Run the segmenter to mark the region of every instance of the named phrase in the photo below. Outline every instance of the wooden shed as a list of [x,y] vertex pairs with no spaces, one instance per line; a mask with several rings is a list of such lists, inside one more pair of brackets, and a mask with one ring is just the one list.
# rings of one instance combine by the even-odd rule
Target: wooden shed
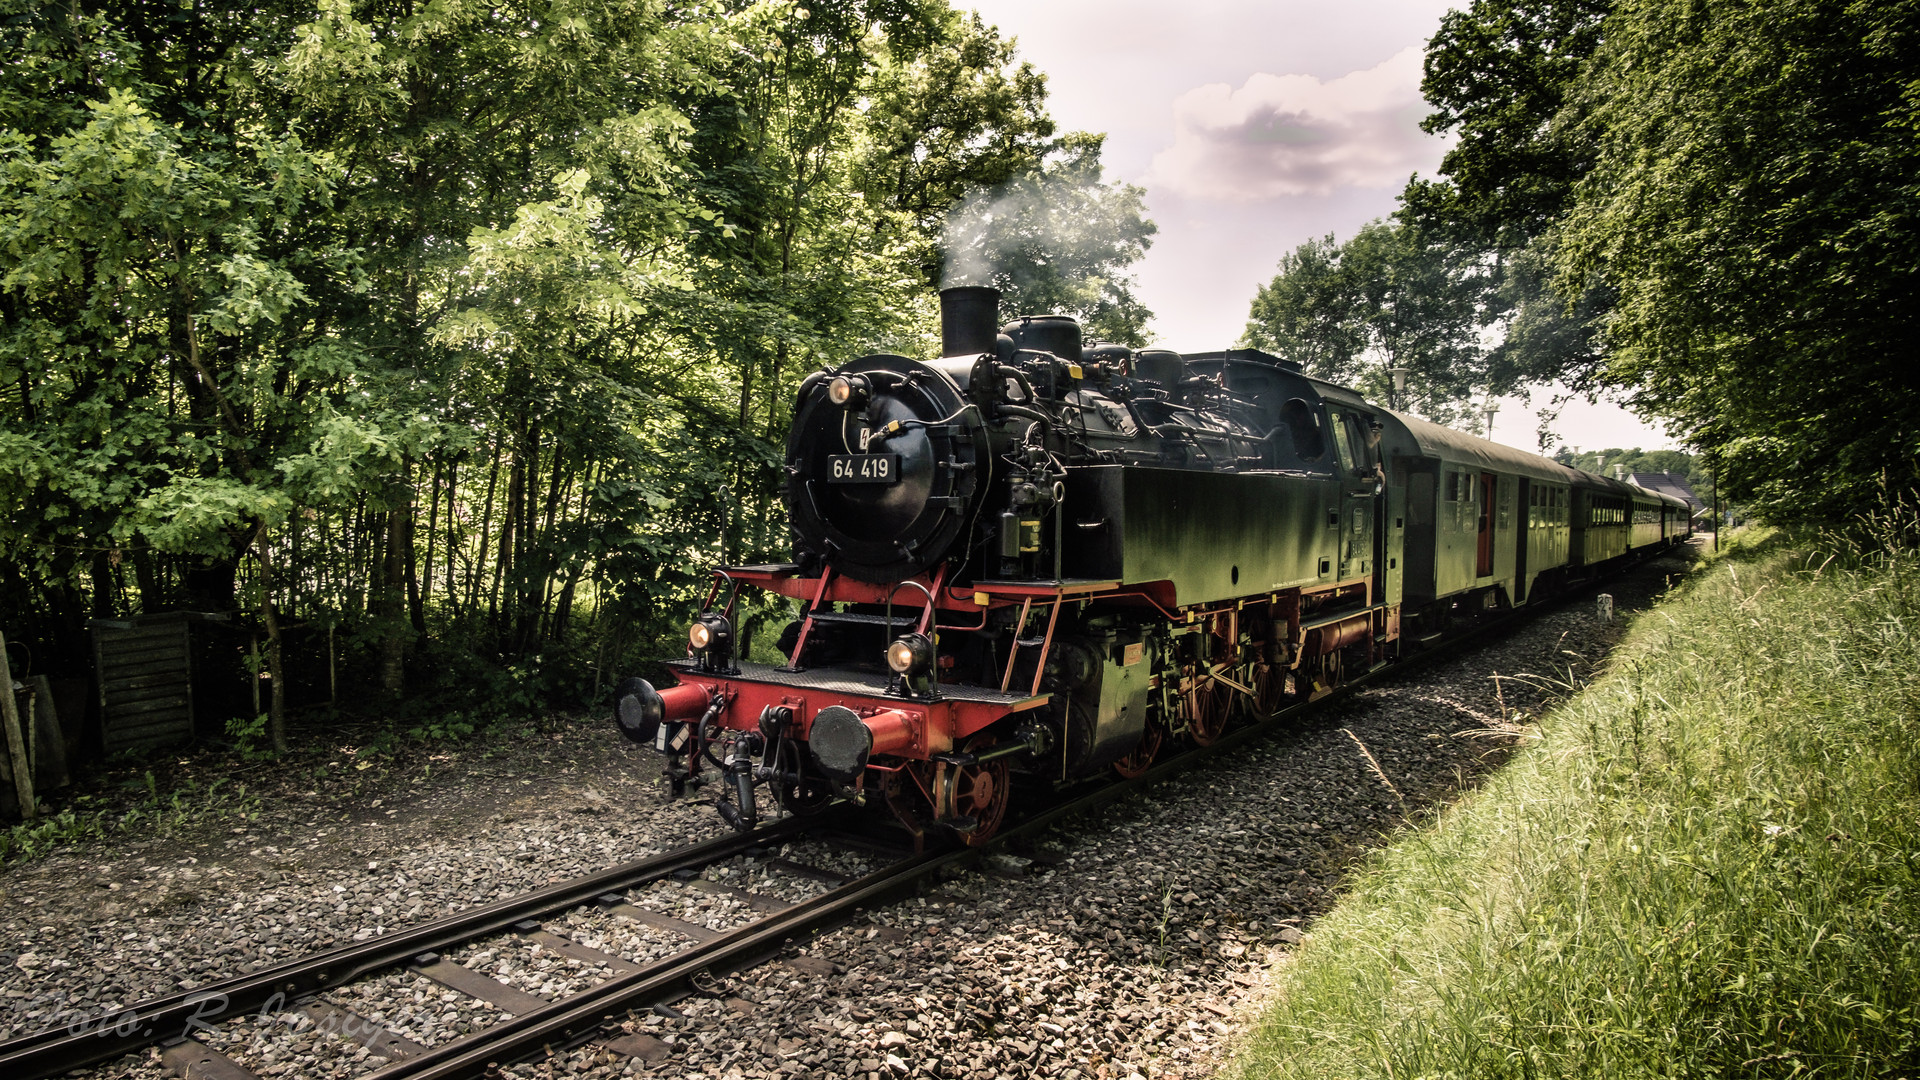
[[110,753],[189,741],[194,732],[192,627],[195,623],[226,620],[226,616],[194,612],[170,612],[91,622],[100,697],[103,751]]

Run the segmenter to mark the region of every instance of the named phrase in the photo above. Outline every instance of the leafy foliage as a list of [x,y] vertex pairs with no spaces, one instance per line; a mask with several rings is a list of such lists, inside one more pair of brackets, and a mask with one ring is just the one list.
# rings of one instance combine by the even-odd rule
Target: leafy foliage
[[1282,256],[1275,279],[1260,287],[1252,304],[1250,319],[1245,335],[1246,343],[1278,354],[1303,366],[1306,371],[1325,379],[1348,377],[1369,340],[1358,318],[1358,286],[1350,269],[1342,264],[1343,250],[1331,233],[1324,238],[1310,240]]
[[1705,460],[1700,455],[1678,450],[1646,451],[1638,447],[1628,449],[1610,448],[1583,451],[1578,448],[1563,446],[1552,455],[1553,459],[1565,465],[1595,474],[1614,475],[1616,467],[1624,474],[1665,472],[1678,474],[1686,480],[1689,487],[1704,504],[1711,506],[1714,492],[1714,480]]
[[1640,406],[1676,418],[1716,463],[1728,494],[1779,520],[1843,520],[1886,490],[1920,489],[1920,399],[1912,391],[1911,359],[1920,343],[1920,138],[1920,5],[1771,0],[1763,4],[1666,0],[1625,7],[1608,24],[1607,42],[1584,78],[1578,97],[1598,149],[1593,172],[1578,185],[1557,258],[1563,285],[1598,276],[1619,292],[1605,323],[1609,381],[1634,388]]
[[[1604,281],[1555,277],[1553,227],[1572,204],[1574,185],[1591,170],[1596,152],[1591,131],[1580,123],[1578,80],[1603,39],[1612,0],[1476,0],[1464,9],[1447,12],[1427,49],[1422,91],[1434,110],[1423,123],[1424,130],[1455,136],[1435,179],[1414,178],[1404,191],[1398,217],[1448,249],[1456,263],[1474,268],[1466,280],[1493,345],[1486,357],[1488,384],[1500,386],[1563,384],[1578,392],[1594,393],[1602,356],[1598,323],[1614,295]],[[1549,425],[1542,425],[1542,446],[1553,441]]]
[[[1413,225],[1376,220],[1342,245],[1331,237],[1309,241],[1282,258],[1278,275],[1255,295],[1244,341],[1300,363],[1315,376],[1355,386],[1380,401],[1393,402],[1443,424],[1473,417],[1472,399],[1510,391],[1515,381],[1490,365],[1478,341],[1477,269],[1455,247],[1436,241]],[[1402,368],[1407,390],[1396,395],[1389,372]]]
[[[628,0],[374,6],[338,0],[87,7],[0,0],[0,174],[0,620],[44,656],[85,658],[85,618],[184,608],[246,611],[244,630],[265,635],[274,698],[266,735],[280,745],[289,687],[306,701],[345,701],[365,686],[391,715],[405,693],[470,715],[592,696],[614,666],[657,651],[716,560],[769,558],[786,544],[779,471],[793,388],[810,369],[876,348],[928,352],[946,211],[968,192],[1026,182],[1046,191],[1055,215],[1101,214],[1134,237],[1050,266],[1031,298],[1136,327],[1143,314],[1118,285],[1149,234],[1137,192],[1098,185],[1098,138],[1054,135],[1041,77],[993,29],[937,0],[760,0],[689,8]],[[418,718],[423,737],[465,725]],[[263,734],[243,719],[235,734],[250,745]]]
[[1603,21],[1614,5],[1610,0],[1475,0],[1463,10],[1448,11],[1426,49],[1422,92],[1434,109],[1421,126],[1430,133],[1452,132],[1458,140],[1441,161],[1442,180],[1410,184],[1405,199],[1411,218],[1481,248],[1517,252],[1548,229],[1571,204],[1573,184],[1591,168],[1594,151],[1589,133],[1563,115],[1570,91],[1604,36]]
[[1647,0],[1639,3],[1484,0],[1446,16],[1427,53],[1428,130],[1458,133],[1437,180],[1410,183],[1401,213],[1487,265],[1482,315],[1501,332],[1491,366],[1517,379],[1623,392],[1640,411],[1665,417],[1709,458],[1726,494],[1776,521],[1846,520],[1859,505],[1920,487],[1920,409],[1907,370],[1917,334],[1916,165],[1920,165],[1920,5],[1801,0]]

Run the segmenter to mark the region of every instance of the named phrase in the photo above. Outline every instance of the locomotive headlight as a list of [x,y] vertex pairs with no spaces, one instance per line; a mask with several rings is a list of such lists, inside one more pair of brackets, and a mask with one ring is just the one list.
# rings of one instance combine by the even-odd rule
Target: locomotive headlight
[[916,633],[907,635],[891,643],[886,652],[887,665],[895,672],[904,675],[916,675],[923,674],[930,670],[934,661],[934,643],[925,635]]
[[690,627],[688,637],[689,643],[695,654],[723,661],[727,658],[731,635],[731,626],[723,615],[703,612]]
[[828,383],[828,397],[833,404],[851,410],[864,407],[871,395],[871,385],[863,375],[841,375],[834,378]]

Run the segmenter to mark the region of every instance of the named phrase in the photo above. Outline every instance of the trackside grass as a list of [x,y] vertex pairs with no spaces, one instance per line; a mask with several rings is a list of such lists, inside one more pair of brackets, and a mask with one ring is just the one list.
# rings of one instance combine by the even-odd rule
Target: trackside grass
[[1378,855],[1276,979],[1276,995],[1239,1051],[1232,1071],[1242,1078],[1920,1077],[1920,593],[1920,564],[1911,548],[1867,553],[1838,544],[1791,546],[1779,537],[1721,558],[1636,621],[1603,675],[1541,720],[1527,747],[1479,791]]

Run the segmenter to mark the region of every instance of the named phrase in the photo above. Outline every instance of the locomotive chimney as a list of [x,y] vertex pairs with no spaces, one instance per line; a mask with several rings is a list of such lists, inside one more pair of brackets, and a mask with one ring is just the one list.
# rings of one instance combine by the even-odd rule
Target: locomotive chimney
[[943,357],[965,356],[995,352],[998,329],[998,305],[1001,293],[996,289],[980,286],[958,286],[940,291]]

